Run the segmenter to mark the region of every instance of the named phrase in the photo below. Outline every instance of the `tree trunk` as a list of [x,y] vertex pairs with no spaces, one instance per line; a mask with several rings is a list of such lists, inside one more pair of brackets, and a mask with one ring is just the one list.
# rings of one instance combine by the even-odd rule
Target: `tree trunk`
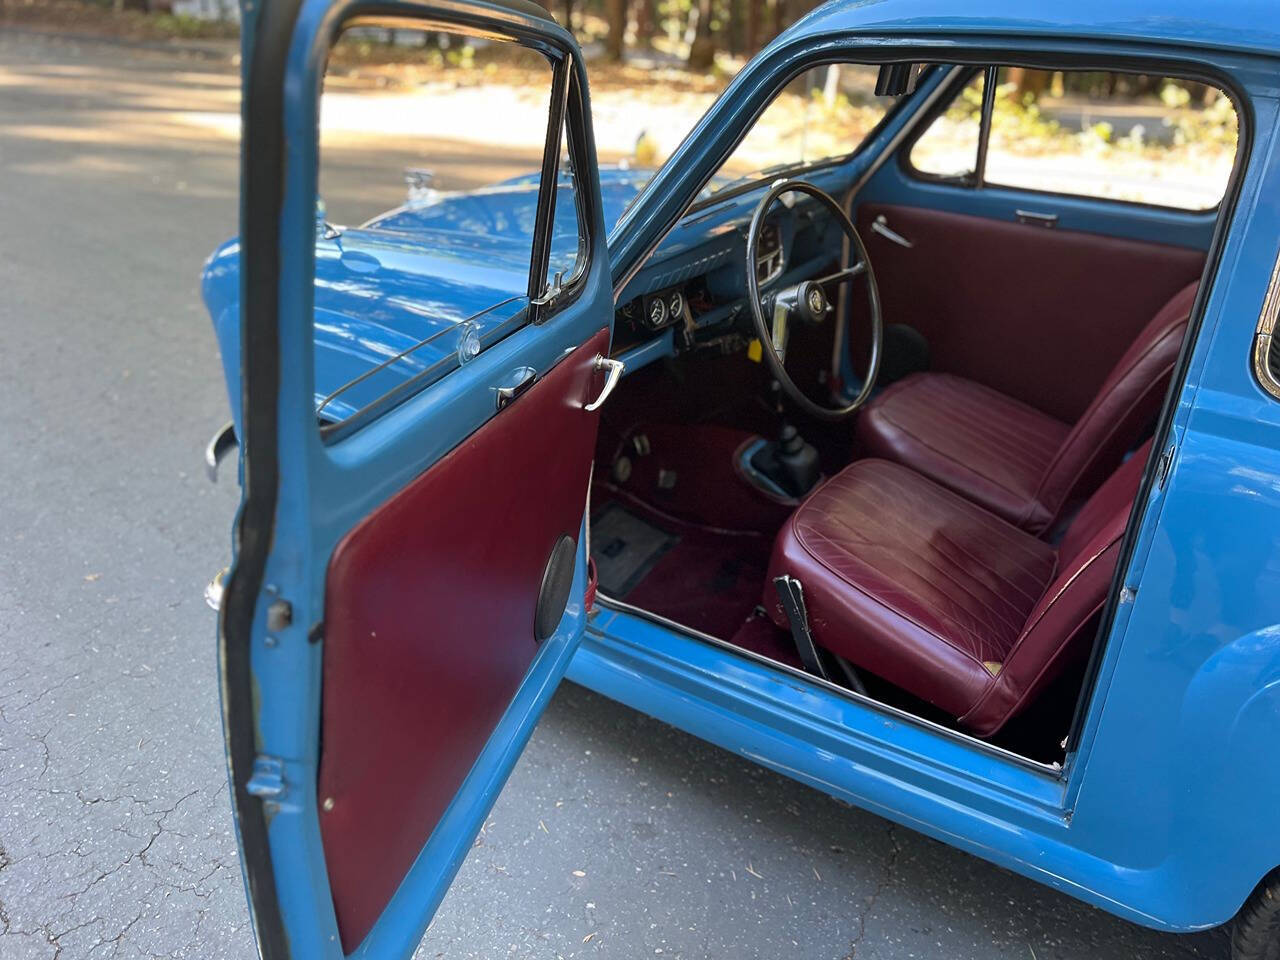
[[1049,89],[1052,73],[1047,71],[1014,67],[1008,70],[1006,76],[1006,82],[1011,83],[1015,86],[1017,103],[1035,102]]
[[747,55],[753,55],[762,48],[761,23],[761,14],[763,6],[763,0],[746,0],[747,13],[746,20],[746,35],[745,42]]
[[654,5],[656,0],[636,0],[635,5],[637,23],[636,36],[636,45],[642,48],[651,48],[657,25]]
[[789,0],[774,0],[774,36],[778,35],[785,29],[788,24],[789,18]]
[[714,65],[715,46],[711,30],[711,24],[713,12],[713,0],[698,0],[691,10],[696,18],[696,24],[687,64],[689,70],[704,71],[708,70]]
[[611,62],[618,63],[623,62],[628,13],[628,0],[606,0],[606,16],[609,28],[605,44],[605,59]]

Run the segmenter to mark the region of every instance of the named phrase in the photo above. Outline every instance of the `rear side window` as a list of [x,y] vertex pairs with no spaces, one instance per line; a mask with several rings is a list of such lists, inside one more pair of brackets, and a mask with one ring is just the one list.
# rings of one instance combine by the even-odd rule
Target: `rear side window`
[[[971,186],[988,185],[1156,205],[1187,210],[1209,210],[1223,198],[1235,159],[1240,126],[1230,97],[1212,85],[1163,76],[1104,72],[1046,71],[1003,67],[977,73],[913,145],[908,161],[917,174],[958,180]],[[995,75],[985,154],[979,141],[983,123],[985,82]]]

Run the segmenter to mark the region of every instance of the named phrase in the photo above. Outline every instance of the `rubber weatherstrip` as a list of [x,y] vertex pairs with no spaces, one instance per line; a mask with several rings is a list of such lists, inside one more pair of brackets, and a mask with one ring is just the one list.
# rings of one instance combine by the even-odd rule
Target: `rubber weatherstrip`
[[280,227],[285,177],[284,84],[289,48],[301,0],[269,0],[262,8],[246,77],[242,112],[241,207],[242,438],[244,498],[234,531],[236,561],[226,588],[220,620],[219,639],[224,731],[232,797],[237,817],[248,897],[261,958],[283,960],[292,956],[278,901],[264,806],[246,791],[257,752],[257,721],[251,661],[251,640],[257,599],[261,589],[274,532],[279,479],[277,456],[277,412],[274,400],[279,388],[280,352],[278,314]]

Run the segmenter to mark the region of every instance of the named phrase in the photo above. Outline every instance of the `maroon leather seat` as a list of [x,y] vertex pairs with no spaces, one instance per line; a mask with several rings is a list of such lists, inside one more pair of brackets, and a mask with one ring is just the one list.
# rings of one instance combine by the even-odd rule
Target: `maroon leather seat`
[[1034,698],[1089,639],[1087,628],[1105,601],[1117,562],[1120,544],[1147,457],[1149,443],[1110,476],[1073,519],[1058,549],[901,465],[878,459],[857,461],[820,487],[795,511],[775,541],[764,604],[779,627],[788,625],[772,583],[784,573],[800,580],[815,643],[949,713],[976,735],[990,736]]
[[1039,534],[1050,531],[1066,509],[1086,498],[1139,440],[1156,418],[1183,340],[1197,286],[1193,283],[1174,296],[1151,320],[1115,366],[1078,423],[1070,426],[978,383],[947,373],[918,373],[893,384],[868,405],[858,420],[858,434],[867,454],[905,464],[1024,529]]

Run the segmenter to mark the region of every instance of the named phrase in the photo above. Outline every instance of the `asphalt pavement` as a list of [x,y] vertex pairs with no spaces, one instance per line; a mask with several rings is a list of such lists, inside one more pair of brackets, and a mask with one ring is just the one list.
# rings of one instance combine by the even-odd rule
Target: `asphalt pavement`
[[[208,577],[227,562],[235,483],[210,486],[200,467],[200,448],[227,413],[216,345],[198,297],[201,261],[234,230],[237,211],[237,71],[232,64],[200,57],[0,33],[0,606],[0,958],[250,958],[253,951],[227,797],[218,712],[213,618],[200,596]],[[1145,930],[820,794],[579,688],[566,686],[554,700],[418,952],[420,958],[664,957],[1089,960],[1226,959],[1222,932],[1177,938]],[[368,188],[366,173],[352,167],[351,190]]]

